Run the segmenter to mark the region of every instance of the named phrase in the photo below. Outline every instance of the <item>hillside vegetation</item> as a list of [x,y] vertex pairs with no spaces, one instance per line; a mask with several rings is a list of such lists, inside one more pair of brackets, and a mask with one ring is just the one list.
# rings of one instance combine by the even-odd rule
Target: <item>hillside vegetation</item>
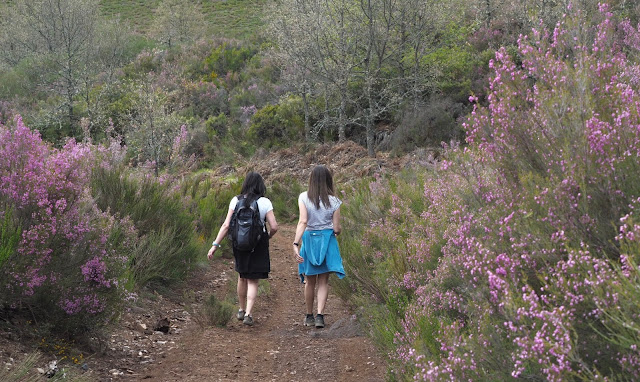
[[263,172],[278,220],[296,222],[296,196],[303,190],[310,166],[326,162],[335,172],[345,223],[340,242],[348,277],[331,285],[350,303],[387,360],[390,380],[632,380],[640,378],[639,277],[640,249],[636,210],[640,201],[640,95],[640,6],[624,1],[563,3],[559,2],[367,1],[192,2],[185,0],[137,2],[61,0],[55,9],[35,0],[4,2],[7,17],[0,20],[0,213],[0,286],[0,311],[8,326],[12,316],[33,318],[38,336],[94,337],[107,331],[133,299],[149,290],[160,292],[184,280],[201,261],[248,169]]

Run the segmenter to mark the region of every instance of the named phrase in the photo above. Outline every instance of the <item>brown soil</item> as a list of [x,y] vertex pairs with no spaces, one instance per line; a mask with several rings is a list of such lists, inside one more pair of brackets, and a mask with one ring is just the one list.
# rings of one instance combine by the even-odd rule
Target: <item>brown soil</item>
[[[385,368],[370,341],[359,332],[357,324],[342,301],[334,295],[330,296],[326,310],[327,326],[323,329],[308,328],[302,325],[304,313],[303,287],[297,276],[297,263],[293,260],[291,245],[295,227],[285,225],[271,241],[272,270],[269,280],[269,293],[258,297],[253,314],[255,325],[249,327],[234,319],[225,327],[201,327],[179,306],[165,311],[171,322],[170,333],[150,335],[134,334],[138,339],[153,338],[152,346],[141,357],[139,352],[122,351],[122,356],[133,355],[134,364],[125,367],[113,366],[124,374],[116,378],[110,375],[102,375],[100,379],[106,381],[124,379],[155,381],[338,381],[354,380],[371,381],[383,381]],[[231,260],[215,259],[210,268],[198,274],[191,284],[202,297],[212,293],[221,296],[233,290],[227,285],[237,277]],[[149,357],[147,363],[143,363],[145,355]],[[147,318],[143,313],[140,319]]]
[[[367,149],[351,141],[318,145],[311,149],[302,145],[292,147],[269,153],[265,152],[258,152],[247,164],[245,168],[239,169],[238,174],[243,174],[248,170],[258,171],[267,181],[281,180],[287,177],[291,177],[306,185],[309,175],[313,167],[318,164],[326,165],[333,171],[334,181],[342,186],[374,174],[387,172],[395,174],[414,165],[432,167],[438,160],[440,150],[421,148],[400,157],[393,157],[387,152],[377,152],[374,158],[367,156]],[[217,169],[222,172],[230,172],[236,170],[228,167]]]
[[[326,328],[320,329],[302,326],[305,311],[302,286],[297,275],[297,263],[293,260],[291,243],[296,227],[286,224],[270,242],[272,271],[268,280],[269,291],[258,296],[253,314],[255,323],[252,327],[246,326],[234,318],[224,327],[203,326],[197,315],[201,301],[212,293],[221,298],[234,291],[236,276],[231,259],[218,258],[210,262],[210,267],[197,272],[185,288],[174,293],[174,298],[152,296],[124,315],[119,328],[111,333],[103,354],[96,354],[85,358],[86,377],[92,381],[328,381],[384,381],[385,365],[369,339],[364,336],[356,320],[342,300],[331,293],[325,311]],[[27,348],[5,337],[0,340],[0,361],[9,368],[22,357]],[[167,317],[171,326],[168,333],[153,330],[159,320]],[[55,356],[45,353],[37,366],[44,369]]]

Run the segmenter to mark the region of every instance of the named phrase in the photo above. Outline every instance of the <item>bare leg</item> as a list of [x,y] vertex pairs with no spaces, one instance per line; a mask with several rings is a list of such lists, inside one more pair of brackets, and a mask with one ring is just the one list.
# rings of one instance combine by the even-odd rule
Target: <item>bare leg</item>
[[251,315],[252,308],[255,302],[258,290],[259,280],[257,279],[247,279],[247,294],[246,315]]
[[315,288],[317,276],[313,274],[313,276],[306,276],[306,282],[304,291],[307,314],[313,314],[314,296],[315,292]]
[[325,273],[317,275],[317,281],[318,287],[317,296],[318,314],[323,314],[325,304],[328,298],[328,293],[329,289],[328,287],[329,273]]
[[239,304],[239,309],[241,310],[245,310],[247,303],[247,290],[248,286],[247,279],[244,279],[239,276],[238,277],[237,288],[237,292]]

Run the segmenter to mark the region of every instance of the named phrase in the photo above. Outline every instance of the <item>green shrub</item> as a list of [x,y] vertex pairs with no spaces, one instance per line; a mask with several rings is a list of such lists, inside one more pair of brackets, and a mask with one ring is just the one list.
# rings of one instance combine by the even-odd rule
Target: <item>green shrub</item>
[[183,150],[183,158],[189,158],[193,156],[195,158],[204,158],[208,146],[212,145],[207,133],[203,128],[199,127],[191,130],[191,133],[188,141]]
[[241,79],[237,78],[238,83],[234,84],[234,88],[229,91],[230,105],[230,109],[234,111],[233,115],[238,115],[239,119],[244,116],[249,112],[248,116],[251,117],[252,114],[258,106],[259,101],[256,92],[242,86],[238,86]]
[[[134,252],[129,262],[130,279],[136,285],[141,286],[168,281],[172,281],[183,280],[189,267],[185,267],[184,262],[180,256],[186,251],[183,245],[175,242],[176,238],[182,235],[174,227],[167,227],[167,228],[151,232],[139,238],[136,244]],[[196,252],[194,245],[187,243],[189,250]]]
[[257,53],[255,49],[243,46],[233,46],[226,42],[213,49],[210,55],[205,60],[205,64],[210,70],[210,78],[218,85],[225,85],[225,83],[217,79],[220,77],[224,77],[228,73],[238,73],[246,66],[251,57]]
[[259,280],[258,291],[258,296],[267,296],[271,294],[271,286],[267,279],[261,279]]
[[[237,164],[238,155],[244,158],[249,158],[255,153],[256,147],[253,141],[248,138],[246,126],[237,115],[235,112],[232,116],[228,132],[222,140],[216,150],[218,158],[217,163],[223,163],[233,165]],[[233,157],[233,161],[229,159]]]
[[16,250],[21,237],[21,230],[20,225],[15,223],[13,220],[13,212],[6,205],[2,208],[4,211],[4,215],[0,223],[0,269],[2,269],[4,264]]
[[394,155],[402,155],[415,149],[421,147],[435,147],[439,146],[441,142],[449,142],[453,140],[457,141],[463,137],[463,132],[456,119],[464,110],[463,106],[450,100],[442,97],[438,98],[433,97],[425,106],[414,112],[409,112],[405,114],[400,124],[393,132],[390,142],[389,147]]
[[22,77],[22,73],[19,72],[19,68],[14,68],[11,70],[0,70],[0,81],[3,85],[0,89],[0,96],[3,99],[9,99],[18,96],[25,96],[26,94],[24,81],[24,77]]
[[212,116],[208,118],[205,124],[207,133],[207,134],[211,140],[215,137],[221,137],[221,138],[225,136],[228,130],[228,119],[227,114],[221,113],[216,116]]
[[[639,219],[633,215],[635,211],[625,217],[618,237],[621,253],[620,262],[611,263],[611,278],[617,282],[605,284],[596,284],[595,293],[597,297],[596,303],[603,313],[602,323],[603,327],[589,328],[595,329],[597,333],[605,338],[614,345],[637,354],[637,347],[640,342],[640,323],[637,318],[640,311],[640,270],[640,226],[635,222]],[[616,304],[607,304],[612,295],[616,297]],[[595,283],[600,280],[594,280]]]
[[204,302],[201,309],[200,314],[201,319],[204,324],[210,326],[226,326],[234,314],[236,308],[232,303],[224,300],[219,300],[212,293]]
[[275,213],[279,223],[288,223],[297,222],[299,212],[298,207],[298,195],[305,190],[305,187],[297,180],[290,176],[287,176],[282,179],[275,180],[271,185],[268,191],[267,197],[272,201]]
[[[376,175],[374,179],[363,179],[349,190],[345,190],[342,212],[344,230],[339,239],[341,252],[347,277],[333,284],[336,294],[349,301],[351,305],[362,307],[360,314],[367,318],[366,325],[369,334],[383,354],[392,355],[387,360],[391,369],[405,370],[408,366],[392,356],[397,351],[398,333],[403,333],[407,317],[413,317],[417,335],[410,340],[412,349],[438,357],[440,344],[436,338],[444,323],[452,323],[445,310],[441,316],[424,316],[413,304],[416,298],[415,293],[409,286],[423,279],[409,279],[405,276],[418,272],[426,279],[441,261],[443,241],[447,211],[452,206],[445,204],[429,205],[440,201],[425,197],[426,190],[433,184],[432,174],[413,170],[402,172],[393,176]],[[424,215],[424,211],[430,211],[434,216]],[[406,375],[413,375],[411,370]]]
[[182,281],[200,253],[195,238],[195,231],[192,216],[185,212],[185,207],[179,197],[171,192],[169,186],[158,183],[155,178],[136,179],[118,170],[109,171],[100,169],[94,172],[92,180],[92,188],[95,200],[100,209],[121,217],[129,216],[138,232],[139,240],[129,261],[130,282],[139,287],[149,284]]
[[125,78],[134,79],[142,79],[150,73],[157,73],[162,70],[163,56],[167,52],[155,49],[148,49],[141,52],[134,61],[124,67],[123,70]]
[[[196,193],[202,196],[194,199],[194,203],[197,205],[198,229],[203,238],[207,238],[204,242],[211,243],[215,238],[220,228],[226,217],[231,199],[240,193],[243,179],[229,179],[229,184],[212,186],[210,182],[202,182],[199,187],[200,191]],[[222,255],[230,255],[231,251],[230,246],[223,246],[219,252]]]
[[[255,54],[250,60],[248,66],[245,71],[248,78],[255,78],[261,82],[270,83],[274,84],[279,82],[280,78],[280,72],[281,68],[272,60],[263,54]],[[263,51],[267,51],[269,49],[266,43],[259,48]]]
[[[4,365],[0,370],[0,381],[7,382],[34,382],[46,379],[36,370],[36,366],[43,362],[41,353],[37,352],[33,352],[25,355],[11,369],[7,369]],[[91,380],[82,375],[79,370],[71,368],[58,366],[58,371],[51,377],[47,380],[51,381],[88,382]]]
[[470,78],[474,73],[473,68],[478,66],[478,62],[474,61],[474,56],[471,47],[467,42],[470,31],[469,27],[458,25],[451,23],[444,33],[442,45],[438,47],[424,56],[422,59],[421,65],[428,68],[437,68],[441,74],[438,77],[438,88],[447,96],[458,102],[466,102],[471,91],[471,82]]
[[252,116],[249,129],[249,135],[251,139],[262,147],[286,147],[304,138],[304,117],[301,98],[296,96],[291,96],[280,100],[280,103],[273,105],[268,105],[260,109]]
[[346,192],[341,210],[343,232],[339,239],[341,252],[348,277],[344,279],[342,283],[336,284],[336,292],[344,298],[357,299],[360,294],[365,294],[369,296],[375,296],[375,301],[383,304],[387,291],[386,279],[377,276],[378,271],[374,263],[370,250],[363,245],[363,238],[369,226],[361,223],[376,221],[382,216],[382,211],[388,210],[389,198],[374,198],[368,186],[370,179],[364,179],[359,183],[354,185],[352,189]]

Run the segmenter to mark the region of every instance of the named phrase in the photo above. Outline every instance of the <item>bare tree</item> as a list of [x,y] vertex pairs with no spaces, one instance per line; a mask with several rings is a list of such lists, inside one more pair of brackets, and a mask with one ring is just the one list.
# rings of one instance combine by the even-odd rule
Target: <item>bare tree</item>
[[393,98],[397,95],[394,86],[398,83],[388,76],[384,72],[393,56],[398,54],[399,46],[391,43],[396,29],[395,18],[397,0],[360,0],[361,19],[360,23],[363,27],[360,39],[363,43],[361,54],[363,58],[360,73],[362,77],[365,105],[364,114],[367,152],[370,157],[375,156],[375,122],[379,115],[385,111],[393,102]]
[[38,89],[58,100],[57,107],[47,115],[43,115],[44,119],[61,126],[68,125],[75,136],[79,133],[78,125],[79,119],[76,114],[75,107],[82,94],[94,80],[95,73],[100,70],[96,54],[98,47],[105,44],[104,36],[96,36],[96,29],[101,25],[98,13],[98,0],[18,0],[14,3],[5,7],[6,15],[0,22],[0,46],[3,52],[0,58],[10,69],[20,63],[30,68],[27,72],[31,78],[22,81],[33,86],[30,90]]
[[334,106],[326,108],[322,123],[326,126],[336,122],[339,140],[346,139],[346,126],[351,122],[347,109],[350,103],[349,84],[353,77],[355,68],[359,65],[357,53],[358,42],[353,29],[356,25],[352,20],[358,4],[347,0],[281,0],[275,10],[269,17],[271,21],[270,33],[277,44],[277,50],[283,65],[295,66],[294,70],[299,73],[298,79],[304,77],[302,83],[306,95],[311,88],[318,87],[333,90],[337,95],[338,103]]
[[299,85],[314,84],[310,87],[317,91],[310,96],[324,96],[326,109],[322,123],[337,121],[339,139],[345,139],[346,125],[364,129],[368,154],[374,157],[376,145],[376,125],[398,111],[403,103],[410,98],[414,111],[418,109],[428,95],[436,86],[437,69],[426,63],[425,57],[439,46],[438,36],[442,36],[448,24],[461,19],[455,13],[465,13],[460,0],[446,2],[430,0],[281,0],[274,13],[268,16],[282,66],[300,74],[290,79]]
[[87,51],[85,70],[80,73],[80,81],[79,98],[85,109],[89,130],[93,132],[98,127],[107,126],[110,116],[104,107],[105,96],[111,91],[117,80],[116,75],[118,69],[125,65],[130,58],[127,51],[132,35],[127,24],[123,24],[118,18],[98,24],[96,28],[96,35],[101,37],[96,39]]
[[310,111],[309,100],[313,86],[312,69],[315,63],[310,38],[311,34],[307,33],[303,22],[290,22],[296,17],[304,17],[308,15],[304,8],[307,3],[296,1],[286,3],[292,6],[277,8],[279,12],[275,12],[273,22],[268,26],[267,34],[278,43],[277,48],[270,50],[269,54],[282,69],[281,78],[294,92],[300,95],[303,101],[305,138],[308,142],[316,138],[310,126]]
[[400,46],[403,53],[395,57],[399,76],[401,80],[400,91],[401,96],[410,100],[412,113],[417,113],[424,100],[423,94],[435,91],[437,87],[436,81],[438,68],[425,63],[423,58],[439,47],[438,34],[445,28],[447,23],[456,21],[455,13],[461,14],[460,9],[454,2],[443,2],[436,0],[405,0],[399,4],[397,16],[399,26],[396,43]]
[[138,153],[136,160],[140,162],[151,162],[156,176],[160,175],[158,170],[170,159],[172,144],[175,137],[179,134],[182,123],[178,117],[167,110],[167,93],[157,85],[152,73],[148,75],[135,85],[134,92],[136,96],[136,100],[129,116],[128,129],[125,133],[125,139],[129,148]]
[[74,100],[80,85],[80,73],[86,69],[87,65],[88,50],[94,40],[94,35],[97,18],[98,0],[19,0],[10,10],[9,22],[2,26],[11,28],[5,37],[4,45],[9,47],[4,59],[14,64],[27,57],[32,57],[47,63],[54,73],[42,73],[42,81],[54,84],[51,89],[63,96],[63,106],[66,110],[68,120],[71,125],[75,124]]

